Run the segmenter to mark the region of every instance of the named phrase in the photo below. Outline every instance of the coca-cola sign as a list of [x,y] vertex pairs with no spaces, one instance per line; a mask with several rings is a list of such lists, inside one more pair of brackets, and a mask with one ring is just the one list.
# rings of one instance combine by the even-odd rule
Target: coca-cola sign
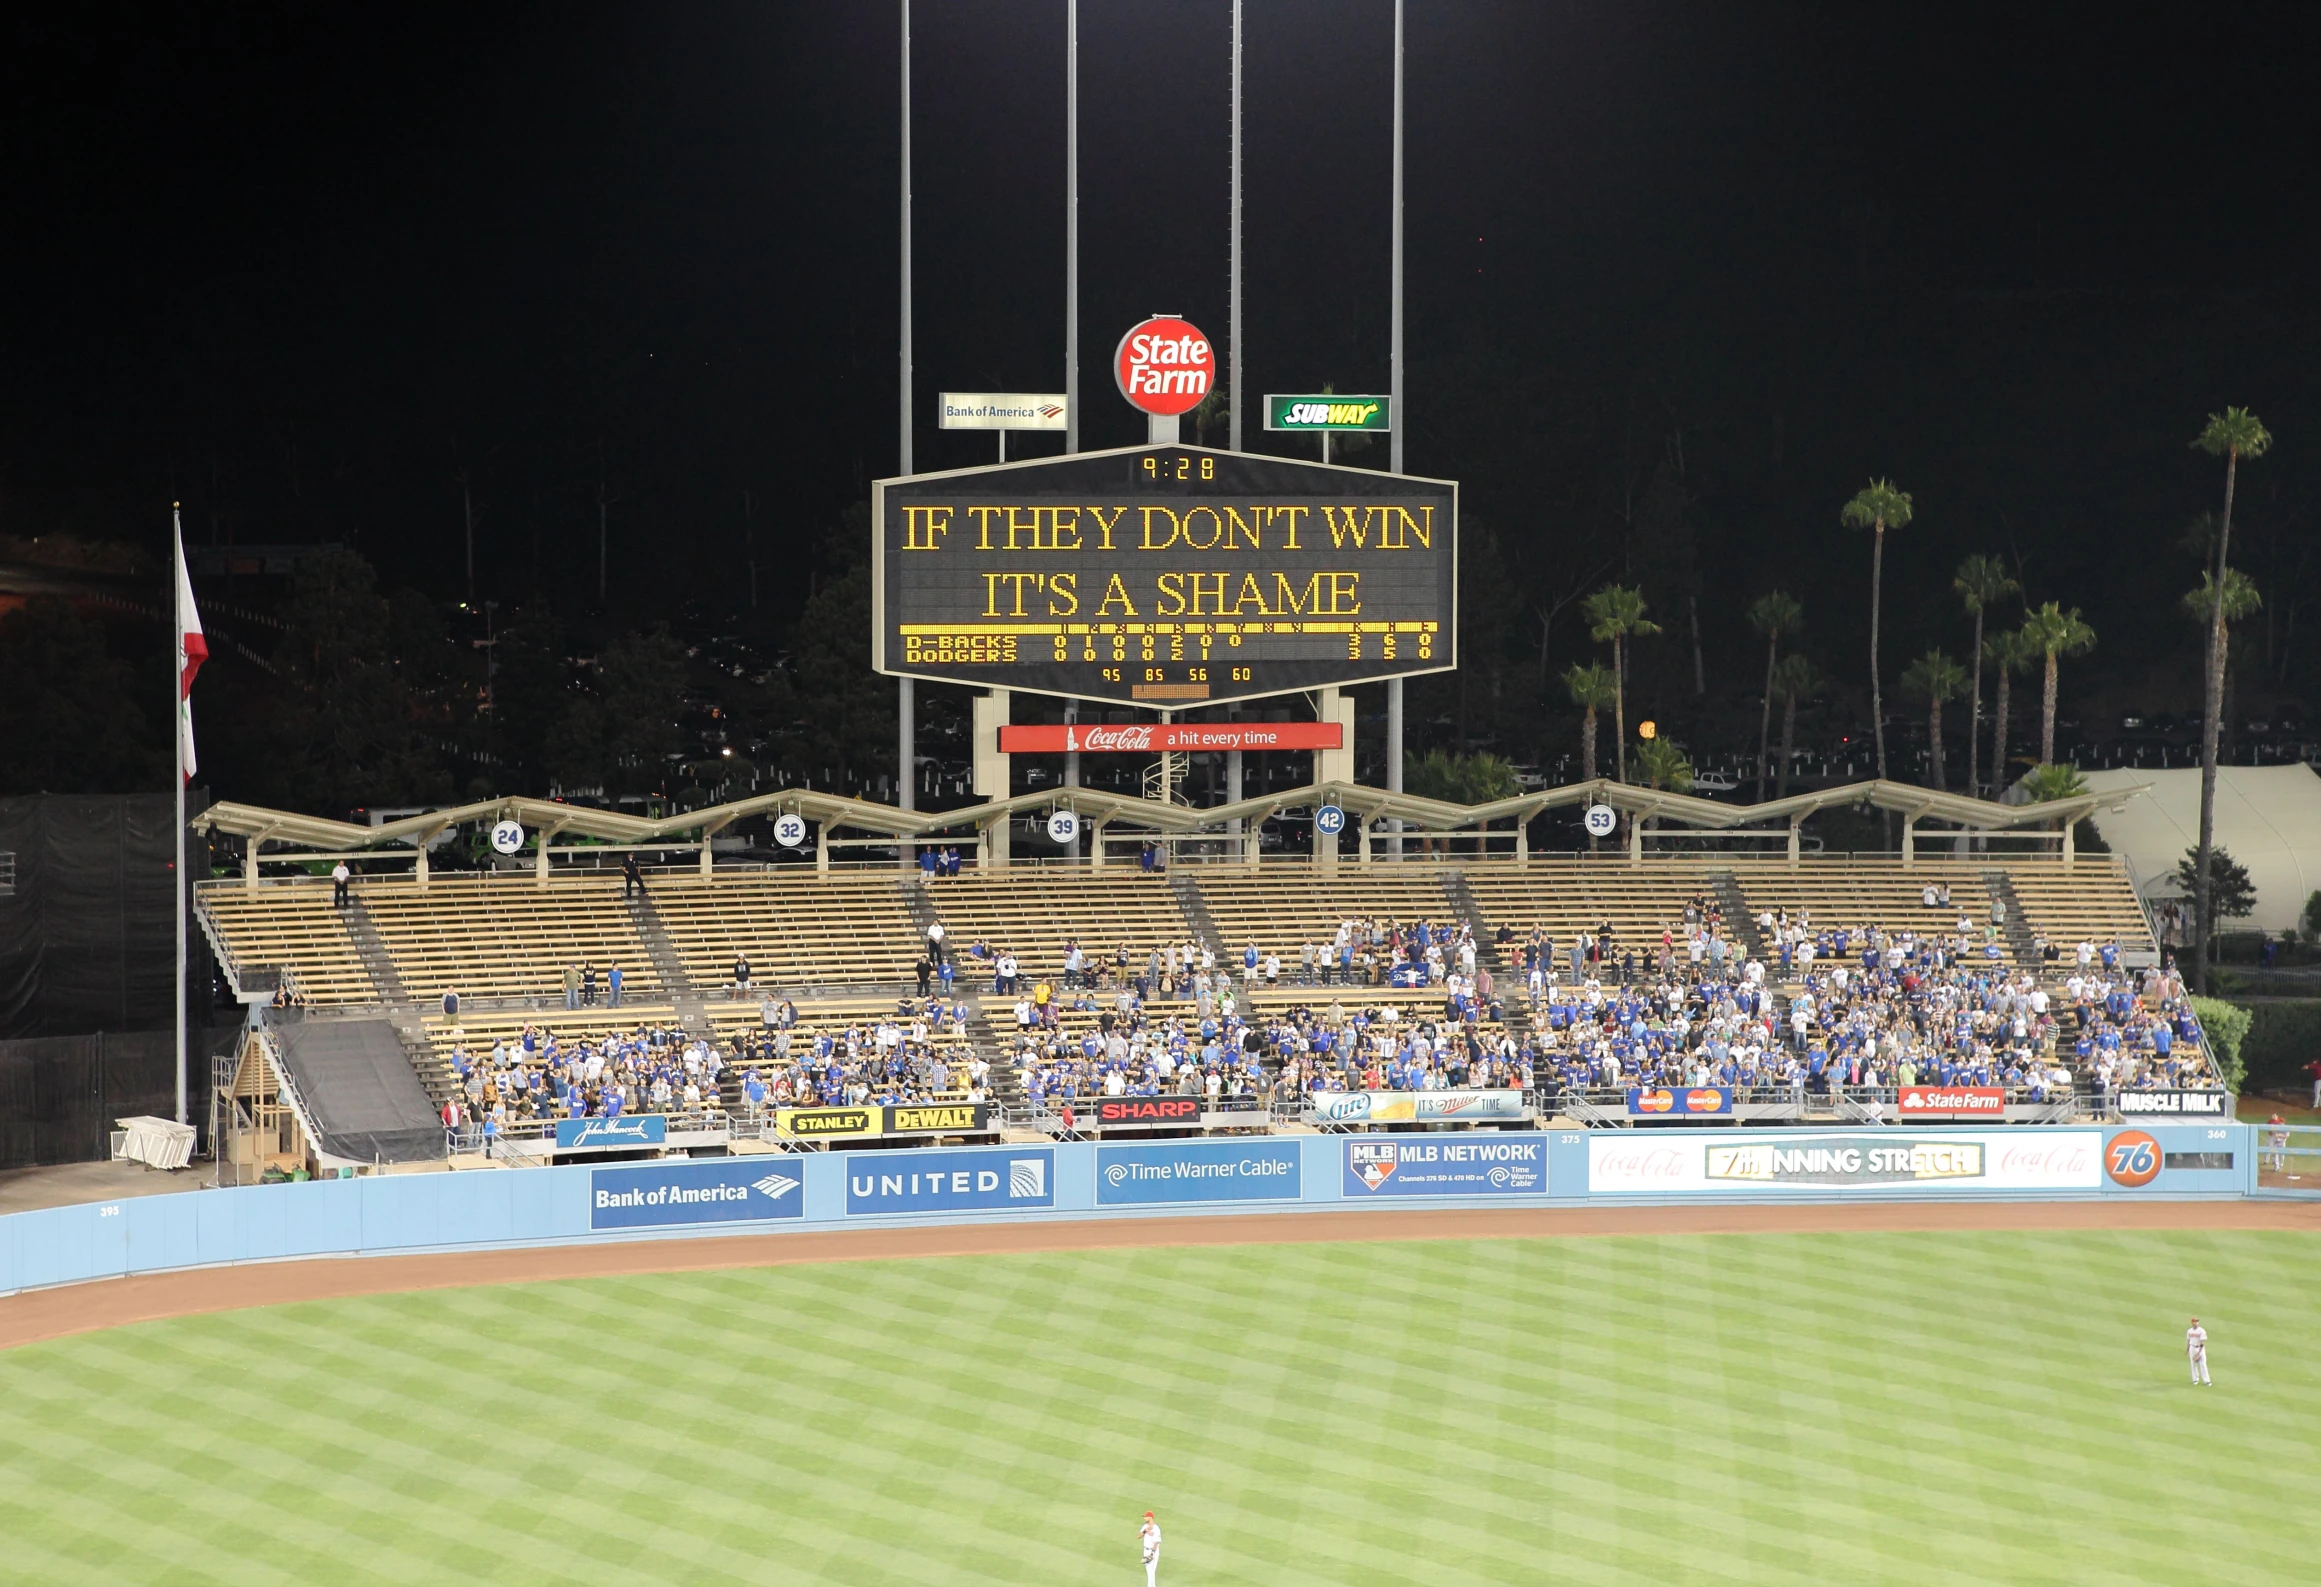
[[999,748],[1006,753],[1135,753],[1336,749],[1342,746],[1342,727],[1337,723],[1275,722],[1271,723],[1081,724],[1046,724],[1001,727]]

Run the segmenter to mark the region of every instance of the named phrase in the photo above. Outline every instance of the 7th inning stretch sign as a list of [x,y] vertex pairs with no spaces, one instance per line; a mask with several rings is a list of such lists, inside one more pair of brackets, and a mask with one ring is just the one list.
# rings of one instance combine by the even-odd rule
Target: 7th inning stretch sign
[[873,666],[883,673],[1169,708],[1446,670],[1456,665],[1457,486],[1452,482],[1163,444],[885,480],[875,483]]

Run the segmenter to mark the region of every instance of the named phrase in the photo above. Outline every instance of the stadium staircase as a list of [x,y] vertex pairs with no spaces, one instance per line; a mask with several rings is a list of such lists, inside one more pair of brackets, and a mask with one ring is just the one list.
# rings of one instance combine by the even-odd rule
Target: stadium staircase
[[649,892],[641,891],[625,900],[643,945],[665,994],[675,1006],[681,1024],[690,1031],[708,1032],[709,1024],[706,1001],[693,984],[683,961],[659,916]]
[[922,879],[915,875],[902,881],[901,888],[905,905],[921,943],[927,941],[929,932],[939,923],[939,914]]
[[2014,886],[2012,878],[2004,870],[1987,870],[1982,875],[1993,903],[2004,905],[2006,917],[2005,935],[2017,966],[2041,975],[2043,968],[2036,935]]
[[1167,882],[1186,920],[1192,927],[1199,942],[1216,955],[1221,964],[1228,960],[1227,944],[1194,877],[1172,870]]
[[378,932],[375,924],[360,898],[352,898],[341,914],[354,944],[357,958],[387,1004],[397,1006],[408,1004],[411,1000],[394,959]]
[[[990,1004],[978,998],[973,1005],[975,1012],[965,1028],[970,1045],[989,1067],[989,1088],[992,1099],[999,1104],[1008,1118],[1023,1118],[1029,1113],[1028,1100],[1013,1060],[1008,1052],[1000,1021],[993,1017],[992,1006],[1000,1001],[995,998]],[[1007,1015],[1006,1030],[1013,1031],[1013,1015]]]
[[1441,874],[1442,889],[1456,915],[1469,930],[1477,947],[1478,962],[1490,970],[1494,977],[1505,979],[1509,970],[1494,941],[1493,928],[1468,882],[1465,870],[1457,866],[1445,866]]
[[1744,949],[1746,957],[1763,963],[1768,961],[1767,944],[1735,874],[1729,870],[1714,870],[1706,875],[1721,910],[1725,925]]

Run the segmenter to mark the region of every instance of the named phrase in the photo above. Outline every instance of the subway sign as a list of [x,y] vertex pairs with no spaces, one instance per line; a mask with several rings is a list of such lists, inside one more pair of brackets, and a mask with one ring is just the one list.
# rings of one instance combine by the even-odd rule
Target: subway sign
[[1380,395],[1336,395],[1332,394],[1290,395],[1269,394],[1265,399],[1265,429],[1269,431],[1337,431],[1384,432],[1391,429],[1391,397]]
[[873,486],[874,668],[884,673],[1169,709],[1446,670],[1456,666],[1457,488],[1454,482],[1167,444],[880,480]]

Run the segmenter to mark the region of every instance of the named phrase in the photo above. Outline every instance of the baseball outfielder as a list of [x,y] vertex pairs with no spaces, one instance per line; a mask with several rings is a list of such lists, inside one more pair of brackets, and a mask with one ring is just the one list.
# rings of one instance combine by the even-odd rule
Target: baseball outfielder
[[1149,1511],[1145,1513],[1140,1532],[1140,1539],[1143,1563],[1146,1573],[1148,1587],[1157,1587],[1157,1569],[1162,1540],[1162,1534],[1153,1513]]
[[2210,1380],[2206,1353],[2207,1333],[2196,1316],[2191,1318],[2187,1334],[2187,1344],[2191,1382],[2197,1386],[2209,1386]]

